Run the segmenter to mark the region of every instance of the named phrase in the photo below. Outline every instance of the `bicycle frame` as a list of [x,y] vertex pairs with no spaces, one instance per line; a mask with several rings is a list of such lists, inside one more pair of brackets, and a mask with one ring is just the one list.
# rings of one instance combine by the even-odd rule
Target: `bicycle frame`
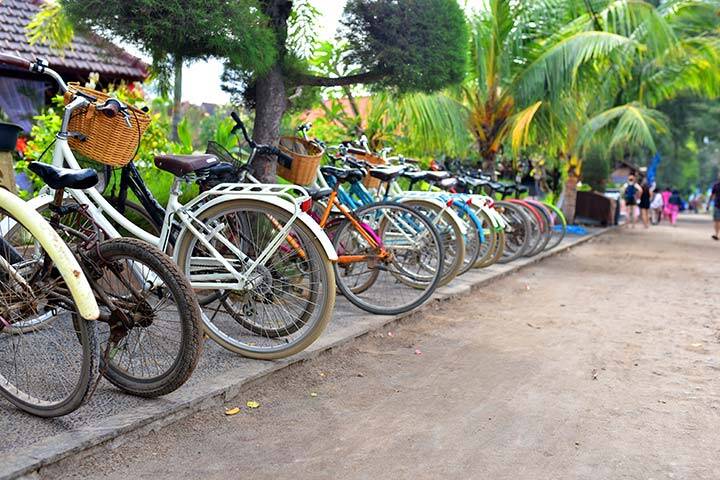
[[370,246],[373,249],[380,249],[378,256],[358,255],[338,255],[338,264],[342,265],[345,264],[365,262],[373,258],[377,258],[383,260],[389,257],[389,253],[384,248],[382,244],[372,235],[367,230],[363,225],[352,213],[348,208],[339,201],[337,189],[334,189],[329,198],[325,209],[320,219],[319,224],[322,229],[327,226],[330,215],[334,207],[338,209],[350,222],[354,228]]
[[[84,319],[93,320],[99,318],[99,309],[93,292],[77,260],[68,247],[45,219],[25,202],[5,189],[0,189],[0,206],[26,228],[43,247],[61,274],[70,291],[79,313]],[[8,217],[0,221],[0,231],[4,234],[12,228]],[[12,268],[8,263],[4,268]]]

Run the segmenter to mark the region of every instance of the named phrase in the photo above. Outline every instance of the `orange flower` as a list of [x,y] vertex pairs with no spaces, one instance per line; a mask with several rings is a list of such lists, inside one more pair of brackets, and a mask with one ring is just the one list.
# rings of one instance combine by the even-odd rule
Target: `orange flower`
[[23,156],[25,152],[27,147],[27,139],[23,137],[18,137],[16,144],[16,151],[18,151]]

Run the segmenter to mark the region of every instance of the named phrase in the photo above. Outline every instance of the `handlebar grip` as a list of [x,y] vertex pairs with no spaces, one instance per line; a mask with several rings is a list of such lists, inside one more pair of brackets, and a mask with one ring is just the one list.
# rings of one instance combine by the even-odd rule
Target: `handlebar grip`
[[243,125],[243,123],[238,114],[234,111],[230,113],[232,118],[238,125]]
[[30,61],[20,57],[3,53],[0,53],[0,63],[15,66],[23,69],[30,70],[32,63]]
[[288,169],[292,167],[293,158],[288,155],[277,149],[276,158],[277,156],[278,161],[283,167],[288,168]]
[[122,107],[119,101],[111,98],[106,101],[103,105],[96,107],[96,110],[105,114],[106,116],[111,118],[117,115],[120,111]]

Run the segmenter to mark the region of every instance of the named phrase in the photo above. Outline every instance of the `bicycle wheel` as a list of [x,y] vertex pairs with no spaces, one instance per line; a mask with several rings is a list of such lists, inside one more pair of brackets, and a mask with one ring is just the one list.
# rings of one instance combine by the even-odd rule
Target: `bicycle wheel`
[[479,258],[484,238],[484,234],[482,231],[482,226],[479,226],[461,206],[455,206],[456,212],[466,230],[464,237],[465,249],[465,254],[464,261],[459,273],[461,275],[474,268]]
[[482,241],[479,248],[478,255],[473,268],[484,268],[492,264],[496,261],[498,243],[500,239],[500,232],[495,228],[489,215],[479,207],[474,212],[476,216],[481,222],[482,234]]
[[[335,300],[335,282],[332,264],[315,234],[301,222],[295,220],[286,236],[279,238],[280,230],[290,222],[292,215],[285,210],[267,202],[251,199],[234,199],[209,208],[199,215],[198,221],[214,233],[208,242],[239,272],[244,272],[278,240],[279,245],[272,256],[250,274],[251,280],[246,288],[234,290],[220,288],[211,290],[217,295],[208,295],[209,287],[198,291],[202,297],[210,299],[203,304],[203,319],[207,334],[224,348],[248,357],[262,359],[275,359],[287,357],[305,349],[321,335],[331,318]],[[179,240],[176,257],[181,270],[194,282],[211,281],[231,282],[235,279],[208,251],[198,238],[187,232]],[[246,257],[242,261],[223,241],[228,241]]]
[[503,201],[500,201],[495,204],[501,211],[507,223],[505,231],[505,243],[502,257],[497,263],[508,263],[522,256],[527,249],[530,243],[531,220],[526,212],[518,206],[512,203]]
[[94,321],[86,321],[77,314],[67,285],[49,260],[49,256],[37,239],[13,217],[4,212],[3,220],[14,225],[5,234],[0,247],[0,394],[20,409],[37,416],[54,417],[69,414],[81,406],[90,396],[92,383],[98,376],[99,351]]
[[460,272],[464,264],[465,250],[465,235],[462,227],[454,217],[437,204],[421,199],[402,199],[401,203],[415,209],[430,220],[440,236],[444,250],[444,259],[442,276],[439,285],[444,286],[454,279]]
[[[439,284],[442,272],[444,250],[440,236],[429,219],[409,206],[391,202],[369,204],[352,213],[358,221],[373,232],[388,254],[384,259],[379,258],[380,249],[371,247],[362,237],[352,222],[348,218],[339,225],[332,241],[341,259],[335,266],[337,286],[341,293],[355,306],[374,314],[394,315],[406,312],[418,307],[428,300]],[[374,276],[375,280],[371,287],[359,292],[354,291],[355,285],[366,284],[368,276]],[[342,256],[359,258],[366,257],[366,261],[342,262]]]
[[144,397],[155,397],[165,395],[178,389],[189,379],[199,360],[202,349],[202,322],[200,310],[188,280],[184,277],[172,260],[155,247],[136,239],[120,238],[103,242],[88,252],[88,260],[92,266],[96,286],[112,304],[100,299],[101,312],[100,335],[103,358],[107,363],[104,375],[112,384],[131,394]]
[[552,204],[544,203],[545,206],[550,210],[552,222],[551,221],[552,229],[552,234],[547,246],[546,245],[546,250],[551,250],[560,244],[566,235],[567,229],[567,221],[562,211]]
[[524,201],[539,214],[540,222],[541,238],[533,252],[529,256],[534,256],[545,250],[552,236],[552,225],[553,221],[549,210],[545,206],[545,205],[537,201],[530,199]]
[[530,222],[529,236],[530,236],[529,244],[523,254],[524,257],[532,257],[538,253],[538,249],[544,238],[544,224],[542,216],[536,208],[525,201],[519,200],[513,200],[512,202],[525,212]]

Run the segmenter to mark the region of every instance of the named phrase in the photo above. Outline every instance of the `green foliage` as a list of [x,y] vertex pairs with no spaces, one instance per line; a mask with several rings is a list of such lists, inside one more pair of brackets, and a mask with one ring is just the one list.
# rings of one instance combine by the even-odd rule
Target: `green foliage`
[[66,16],[60,4],[52,2],[45,2],[41,4],[39,12],[26,27],[26,32],[28,40],[31,45],[38,43],[46,44],[54,50],[61,52],[69,45],[71,44],[74,34],[72,25]]
[[350,62],[362,66],[364,70],[379,74],[379,86],[396,88],[401,91],[435,91],[462,81],[466,67],[466,47],[469,36],[463,12],[456,0],[407,0],[402,2],[386,0],[351,0],[347,3],[343,20],[344,32],[351,48]]
[[121,39],[137,46],[153,57],[153,73],[159,79],[163,92],[167,92],[171,71],[176,70],[179,62],[208,58],[212,56],[229,59],[240,68],[251,69],[259,74],[265,72],[275,63],[277,56],[274,34],[261,10],[258,0],[239,0],[231,2],[223,0],[61,0],[61,4],[69,18],[80,28],[97,31]]

